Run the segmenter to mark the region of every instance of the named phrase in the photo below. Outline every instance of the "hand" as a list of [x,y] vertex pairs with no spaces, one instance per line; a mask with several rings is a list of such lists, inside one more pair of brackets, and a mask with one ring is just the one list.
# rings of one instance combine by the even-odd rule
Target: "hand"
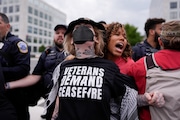
[[163,94],[158,91],[153,91],[155,92],[145,93],[144,95],[147,100],[148,104],[151,105],[158,107],[162,107],[165,103],[164,97]]
[[56,120],[58,116],[57,114],[53,114],[51,120]]

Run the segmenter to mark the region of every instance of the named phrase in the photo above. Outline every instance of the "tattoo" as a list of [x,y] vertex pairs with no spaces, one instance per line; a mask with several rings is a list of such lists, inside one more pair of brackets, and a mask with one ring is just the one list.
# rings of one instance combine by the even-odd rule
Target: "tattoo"
[[95,53],[94,49],[90,46],[88,46],[84,51],[78,49],[80,48],[77,48],[76,51],[76,56],[78,57],[82,57],[84,55],[91,57],[97,56],[95,54]]
[[77,57],[81,57],[81,50],[80,52],[78,47],[76,50],[76,55]]
[[88,46],[87,50],[86,48],[85,51],[81,54],[90,55],[94,55],[94,49],[91,48],[91,46]]

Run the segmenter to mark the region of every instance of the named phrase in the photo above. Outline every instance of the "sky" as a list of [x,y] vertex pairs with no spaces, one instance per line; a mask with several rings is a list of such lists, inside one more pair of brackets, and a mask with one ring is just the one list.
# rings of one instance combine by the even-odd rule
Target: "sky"
[[136,30],[142,34],[140,35],[144,35],[144,24],[149,17],[149,9],[151,0],[44,0],[44,1],[62,12],[66,14],[67,19],[66,21],[67,25],[72,21],[77,19],[81,17],[86,17],[98,22],[102,20],[106,22],[107,23],[115,22],[119,22],[123,24],[125,24],[127,23],[136,27],[137,27],[138,30]]

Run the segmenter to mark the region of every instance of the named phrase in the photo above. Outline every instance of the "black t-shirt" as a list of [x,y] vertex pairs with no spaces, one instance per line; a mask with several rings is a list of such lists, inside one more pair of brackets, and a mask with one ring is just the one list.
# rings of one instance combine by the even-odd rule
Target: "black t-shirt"
[[119,74],[119,69],[115,63],[102,58],[93,58],[89,59],[76,59],[63,62],[60,68],[60,74],[59,81],[60,79],[59,95],[60,101],[59,120],[109,120],[110,118],[110,108],[109,104],[111,98],[114,98],[120,95],[124,95],[125,91],[125,87],[124,84],[131,84],[131,80],[133,80],[128,77],[120,73]]

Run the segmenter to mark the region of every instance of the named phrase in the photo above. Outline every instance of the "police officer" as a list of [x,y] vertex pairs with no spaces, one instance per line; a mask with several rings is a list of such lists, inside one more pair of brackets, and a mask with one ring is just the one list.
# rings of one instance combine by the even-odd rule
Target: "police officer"
[[[63,43],[64,39],[64,35],[66,31],[67,28],[66,25],[58,24],[60,25],[55,26],[54,31],[54,46],[50,47],[47,48],[41,55],[36,66],[35,67],[33,73],[21,79],[14,82],[15,83],[14,87],[11,83],[9,83],[10,85],[8,89],[11,89],[19,87],[26,87],[34,84],[38,86],[40,85],[41,86],[35,91],[31,93],[34,93],[31,97],[34,97],[36,94],[37,96],[38,97],[42,97],[40,95],[46,99],[51,89],[52,85],[52,80],[51,82],[52,74],[56,66],[65,59],[67,55],[65,51],[64,53]],[[41,116],[42,118],[46,118],[47,120],[51,120],[51,118],[54,108],[55,102],[53,105],[48,108],[47,112],[48,113]],[[41,89],[43,93],[44,91],[45,93],[44,97],[42,93],[41,93]],[[44,87],[43,91],[40,87]],[[38,92],[40,92],[40,94],[38,96]],[[36,99],[38,100],[40,98]],[[43,82],[43,86],[42,85]],[[36,83],[38,84],[35,84]]]
[[160,48],[158,41],[158,38],[160,34],[162,26],[162,23],[165,22],[165,19],[161,18],[150,18],[146,20],[145,26],[144,28],[146,33],[147,39],[142,42],[143,43],[138,43],[132,48],[133,52],[133,53],[132,57],[134,61],[136,61],[140,59],[141,57],[149,55],[152,53],[156,52],[161,49]]
[[[64,35],[66,31],[67,28],[66,25],[59,24],[55,26],[54,31],[54,46],[52,47],[47,48],[42,54],[40,57],[38,62],[32,74],[38,75],[42,75],[42,77],[44,84],[44,92],[47,93],[44,97],[46,99],[52,87],[52,83],[51,78],[52,78],[52,74],[55,68],[58,64],[64,60],[67,55],[64,51],[63,47]],[[42,118],[46,118],[47,120],[51,120],[51,117],[54,109],[54,103],[52,107],[51,105],[50,107],[45,115],[41,115]]]
[[[1,13],[0,14],[0,61],[2,65],[3,75],[4,73],[5,82],[8,82],[16,80],[24,77],[28,75],[30,70],[30,52],[29,52],[27,44],[22,40],[15,36],[10,33],[10,26],[8,18],[5,14]],[[16,110],[18,118],[18,120],[29,120],[29,117],[28,106],[25,99],[25,94],[23,90],[21,89],[16,89],[12,90],[8,90],[6,93],[6,94],[8,98],[12,103]]]

